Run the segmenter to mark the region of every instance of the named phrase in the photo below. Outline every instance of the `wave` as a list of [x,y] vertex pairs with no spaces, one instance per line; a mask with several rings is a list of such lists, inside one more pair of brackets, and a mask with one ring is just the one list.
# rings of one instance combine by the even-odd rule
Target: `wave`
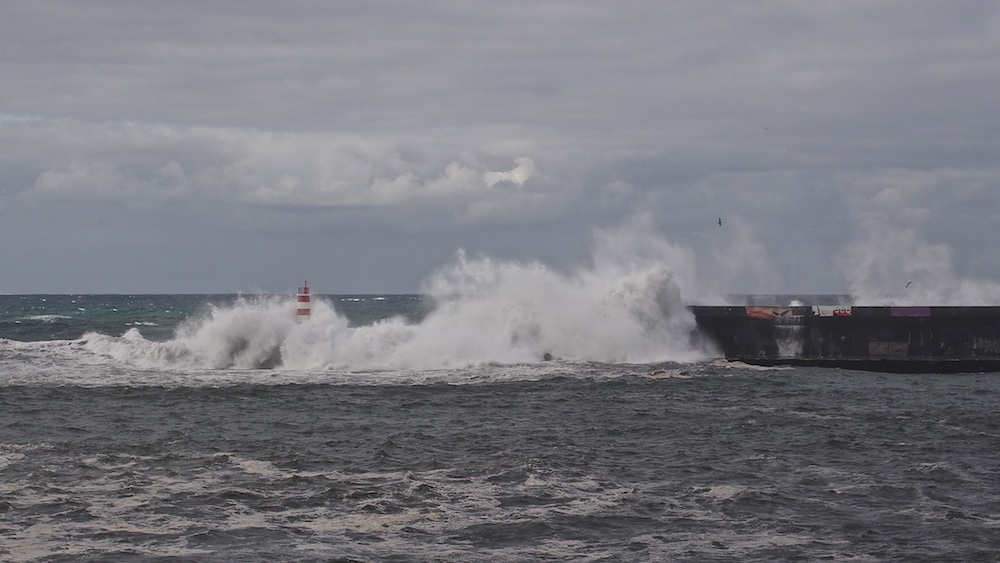
[[28,321],[45,323],[49,324],[65,320],[70,320],[74,318],[66,315],[54,314],[41,314],[37,315],[29,315],[15,320],[14,323],[19,323],[23,321]]
[[399,315],[363,326],[351,326],[328,300],[315,299],[310,320],[296,323],[294,300],[276,297],[238,298],[232,305],[212,307],[207,314],[181,324],[173,338],[164,342],[148,341],[135,326],[119,338],[91,333],[84,337],[85,346],[90,352],[142,368],[262,368],[379,370],[452,368],[493,362],[505,364],[537,362],[547,358],[611,363],[692,362],[706,357],[690,343],[695,323],[682,294],[693,290],[693,262],[687,254],[657,238],[629,229],[597,233],[592,266],[566,274],[537,263],[502,262],[486,257],[471,259],[463,252],[429,279],[424,290],[436,306],[418,323]]

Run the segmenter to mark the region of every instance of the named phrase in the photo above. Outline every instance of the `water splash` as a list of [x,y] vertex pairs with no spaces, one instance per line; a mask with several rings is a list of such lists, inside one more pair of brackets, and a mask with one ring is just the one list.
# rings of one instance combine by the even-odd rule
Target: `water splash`
[[90,334],[85,339],[90,351],[134,366],[153,368],[268,368],[362,370],[452,368],[478,364],[539,362],[547,358],[615,363],[642,363],[662,361],[695,361],[704,357],[690,342],[695,320],[684,303],[700,290],[694,278],[694,255],[657,237],[647,220],[640,219],[623,228],[596,232],[591,266],[564,274],[539,263],[504,262],[488,257],[471,258],[459,250],[454,261],[429,278],[424,289],[436,306],[421,322],[414,323],[401,316],[353,328],[329,301],[316,297],[309,322],[294,323],[295,302],[289,298],[261,297],[239,299],[229,307],[212,307],[205,315],[189,320],[166,342],[147,341],[135,327],[119,338]]
[[133,327],[120,337],[89,333],[83,337],[84,345],[93,352],[135,366],[145,368],[161,368],[168,367],[213,369],[230,368],[261,368],[274,367],[281,364],[281,348],[294,324],[294,301],[286,298],[268,297],[240,297],[230,306],[212,305],[206,315],[193,318],[181,324],[173,338],[164,342],[156,342],[145,339],[138,328]]

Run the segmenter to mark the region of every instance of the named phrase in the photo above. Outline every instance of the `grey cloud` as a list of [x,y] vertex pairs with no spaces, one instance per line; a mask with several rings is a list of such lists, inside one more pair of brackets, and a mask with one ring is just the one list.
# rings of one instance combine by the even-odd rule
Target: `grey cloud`
[[[645,212],[670,242],[693,251],[701,274],[732,291],[848,292],[855,277],[841,258],[877,241],[861,232],[915,233],[895,247],[980,278],[1000,278],[995,249],[982,240],[1000,226],[999,167],[1000,16],[995,2],[683,2],[282,2],[134,2],[8,1],[0,10],[0,237],[0,262],[18,261],[27,271],[0,280],[0,291],[24,291],[37,271],[58,270],[40,257],[55,256],[66,239],[79,241],[77,268],[95,262],[91,287],[110,291],[127,274],[139,288],[162,282],[178,291],[246,289],[242,282],[255,277],[254,261],[292,266],[318,253],[330,257],[322,271],[343,291],[418,288],[420,278],[460,247],[512,259],[539,259],[565,266],[588,255],[589,233]],[[164,269],[148,275],[96,257],[109,244],[127,262],[158,254]],[[213,262],[219,270],[201,281],[171,270]],[[211,260],[198,237],[222,241]],[[283,273],[269,273],[254,283],[270,288]],[[43,225],[44,235],[24,234]]]

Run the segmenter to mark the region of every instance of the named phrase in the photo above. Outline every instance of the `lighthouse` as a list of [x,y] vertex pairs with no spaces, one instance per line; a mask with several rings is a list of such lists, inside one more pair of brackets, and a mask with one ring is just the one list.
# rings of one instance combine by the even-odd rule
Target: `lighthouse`
[[298,289],[297,300],[296,318],[297,322],[309,319],[311,310],[311,303],[308,282],[306,281],[303,286]]

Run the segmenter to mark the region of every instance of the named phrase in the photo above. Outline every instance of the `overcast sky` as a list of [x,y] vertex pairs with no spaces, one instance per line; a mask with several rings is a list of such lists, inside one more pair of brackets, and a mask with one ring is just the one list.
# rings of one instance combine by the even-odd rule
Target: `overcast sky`
[[319,293],[417,292],[432,273],[455,260],[456,252],[520,262],[537,261],[561,272],[589,267],[595,231],[637,225],[696,256],[698,277],[722,293],[846,293],[862,286],[944,283],[1000,284],[1000,3],[989,1],[590,1],[240,1],[7,0],[0,4],[0,293],[289,291],[306,277]]

